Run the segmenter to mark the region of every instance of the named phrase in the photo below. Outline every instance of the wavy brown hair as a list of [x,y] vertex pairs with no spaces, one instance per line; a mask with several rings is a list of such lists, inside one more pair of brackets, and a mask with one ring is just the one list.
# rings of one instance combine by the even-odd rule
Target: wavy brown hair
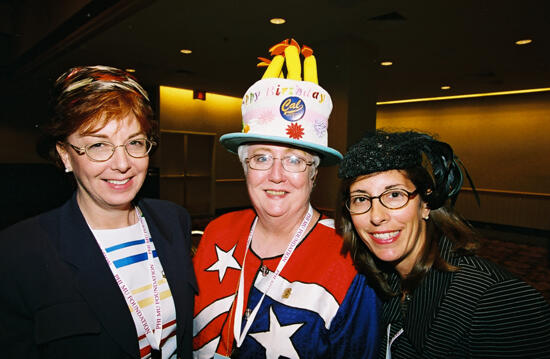
[[[439,250],[439,240],[443,235],[452,241],[454,252],[466,255],[474,255],[479,245],[479,236],[447,203],[446,205],[430,211],[430,217],[427,221],[425,244],[420,257],[414,265],[412,271],[406,278],[402,278],[401,286],[403,291],[411,291],[419,285],[421,281],[431,268],[443,271],[455,271],[460,269],[445,261],[441,256]],[[342,179],[336,218],[336,229],[344,239],[344,244],[342,250],[343,254],[350,253],[356,269],[367,277],[371,285],[377,292],[381,298],[386,299],[399,294],[393,292],[387,280],[387,276],[393,269],[392,264],[381,261],[371,252],[358,234],[352,222],[350,214],[345,204],[349,197],[349,188],[358,178]],[[427,171],[422,166],[400,170],[415,186],[422,200],[429,205],[431,201],[430,196],[432,192],[433,183]]]

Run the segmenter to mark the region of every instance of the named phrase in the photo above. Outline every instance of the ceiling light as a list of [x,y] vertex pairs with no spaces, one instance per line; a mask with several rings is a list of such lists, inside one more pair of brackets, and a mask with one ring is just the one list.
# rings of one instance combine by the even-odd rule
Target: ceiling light
[[393,62],[389,61],[384,61],[380,63],[380,65],[385,66],[389,66],[393,65]]
[[192,52],[192,50],[188,49],[182,49],[179,51],[183,54],[191,54]]
[[279,24],[283,24],[287,21],[283,18],[274,18],[270,19],[270,21],[272,24],[281,25]]
[[127,72],[132,73],[136,72],[136,70],[131,68],[128,68],[124,70]]
[[530,39],[521,39],[523,40],[519,40],[514,43],[517,45],[525,45],[530,43],[533,41]]
[[451,87],[447,85],[444,85],[440,87],[442,88],[440,89],[445,90],[449,90]]

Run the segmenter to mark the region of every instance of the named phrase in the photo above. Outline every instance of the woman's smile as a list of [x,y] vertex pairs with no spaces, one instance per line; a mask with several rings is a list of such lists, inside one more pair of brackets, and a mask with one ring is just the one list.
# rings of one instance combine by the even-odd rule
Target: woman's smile
[[376,242],[383,245],[384,244],[389,244],[394,242],[398,240],[401,231],[397,230],[397,231],[375,232],[373,232],[369,233],[370,237]]

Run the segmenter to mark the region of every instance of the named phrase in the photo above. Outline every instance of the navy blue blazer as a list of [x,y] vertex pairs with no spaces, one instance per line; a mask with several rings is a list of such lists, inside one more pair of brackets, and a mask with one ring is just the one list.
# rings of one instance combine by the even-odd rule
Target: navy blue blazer
[[[73,196],[70,200],[61,207],[14,225],[0,233],[0,349],[4,358],[140,358],[137,334],[131,314],[118,286]],[[178,357],[189,359],[192,355],[192,323],[194,296],[197,290],[190,253],[190,219],[186,210],[175,204],[162,200],[143,199],[137,202],[146,219],[159,258],[171,290],[176,309]]]

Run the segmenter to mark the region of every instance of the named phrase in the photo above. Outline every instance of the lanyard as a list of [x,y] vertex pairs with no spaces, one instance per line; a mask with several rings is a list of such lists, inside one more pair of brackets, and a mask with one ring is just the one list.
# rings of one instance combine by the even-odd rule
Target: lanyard
[[136,299],[133,296],[130,290],[118,272],[117,268],[109,258],[105,249],[101,243],[96,239],[101,250],[128,305],[132,308],[143,328],[147,339],[153,350],[160,350],[160,346],[162,334],[162,315],[161,311],[159,287],[157,277],[157,273],[154,264],[149,231],[146,226],[140,209],[136,207],[136,214],[140,223],[143,233],[147,250],[147,262],[151,276],[154,302],[154,329],[152,330]]
[[257,216],[255,219],[250,231],[248,238],[239,281],[239,287],[237,297],[237,302],[234,323],[234,336],[236,341],[237,347],[240,347],[245,338],[264,299],[266,294],[269,290],[277,278],[288,261],[294,250],[304,235],[313,215],[313,210],[310,204],[308,211],[293,238],[288,245],[267,287],[260,300],[256,305],[248,319],[246,324],[241,333],[240,329],[242,325],[242,317],[244,298],[244,273],[246,257],[252,240],[257,220]]
[[404,331],[404,330],[402,327],[390,340],[390,334],[391,322],[387,327],[387,332],[386,351],[386,359],[391,359],[391,347],[393,343]]

